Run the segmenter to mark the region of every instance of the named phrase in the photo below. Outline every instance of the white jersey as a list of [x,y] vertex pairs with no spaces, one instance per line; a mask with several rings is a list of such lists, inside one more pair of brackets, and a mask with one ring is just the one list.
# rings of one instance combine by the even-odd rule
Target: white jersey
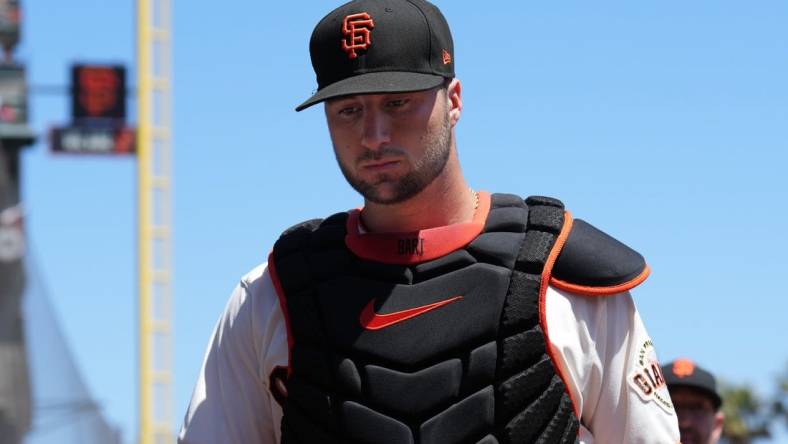
[[[628,292],[605,297],[591,297],[573,294],[548,287],[545,299],[546,320],[549,332],[549,341],[555,352],[555,358],[580,415],[579,442],[584,444],[641,443],[679,443],[678,425],[656,358],[652,343]],[[211,337],[178,441],[183,444],[269,444],[279,443],[282,409],[274,399],[269,384],[271,372],[278,367],[288,365],[287,331],[279,301],[266,265],[262,264],[246,275],[235,289]]]

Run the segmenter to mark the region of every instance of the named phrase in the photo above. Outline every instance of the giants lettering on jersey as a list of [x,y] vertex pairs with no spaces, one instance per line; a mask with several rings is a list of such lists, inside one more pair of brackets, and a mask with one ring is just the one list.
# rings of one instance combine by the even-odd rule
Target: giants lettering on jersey
[[665,383],[660,368],[655,365],[657,364],[652,364],[650,368],[645,368],[640,372],[635,373],[633,377],[633,381],[641,391],[644,394],[648,395],[662,387]]
[[656,403],[668,413],[673,414],[674,410],[665,382],[664,376],[657,358],[652,341],[649,339],[643,343],[637,356],[637,361],[632,372],[628,377],[628,381],[644,402],[648,402],[652,401]]

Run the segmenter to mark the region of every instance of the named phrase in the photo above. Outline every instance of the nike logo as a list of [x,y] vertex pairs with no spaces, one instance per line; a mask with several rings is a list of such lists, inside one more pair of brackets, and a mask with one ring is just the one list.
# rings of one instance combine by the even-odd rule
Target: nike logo
[[374,298],[365,306],[360,315],[359,319],[362,327],[368,330],[379,330],[395,324],[420,315],[438,308],[463,298],[461,296],[456,296],[451,298],[422,306],[391,313],[387,314],[377,314],[374,310]]

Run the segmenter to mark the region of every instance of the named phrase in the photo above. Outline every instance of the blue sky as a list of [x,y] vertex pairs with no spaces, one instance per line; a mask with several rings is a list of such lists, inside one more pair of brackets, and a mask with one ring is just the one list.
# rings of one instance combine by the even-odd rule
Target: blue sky
[[[727,381],[750,384],[765,393],[788,360],[783,327],[788,301],[782,274],[788,269],[786,215],[788,148],[788,3],[773,0],[745,3],[726,0],[536,4],[512,1],[480,2],[436,1],[453,27],[457,72],[463,86],[464,111],[458,130],[458,149],[471,186],[495,192],[551,195],[563,200],[571,212],[640,250],[653,268],[653,275],[634,295],[662,361],[689,355]],[[238,278],[264,259],[280,231],[299,221],[358,206],[360,201],[336,169],[320,106],[298,114],[292,110],[316,88],[307,50],[312,27],[336,3],[233,1],[231,7],[204,0],[174,2],[174,34],[175,421],[181,422],[210,332]],[[49,154],[43,138],[23,156],[23,190],[29,235],[67,337],[90,388],[112,421],[121,425],[128,443],[136,436],[135,167],[134,159],[59,157]],[[25,1],[24,37],[16,56],[27,64],[30,85],[66,85],[70,64],[75,61],[126,63],[134,80],[134,4],[130,1]],[[31,125],[39,132],[69,119],[66,95],[38,95],[31,97]]]

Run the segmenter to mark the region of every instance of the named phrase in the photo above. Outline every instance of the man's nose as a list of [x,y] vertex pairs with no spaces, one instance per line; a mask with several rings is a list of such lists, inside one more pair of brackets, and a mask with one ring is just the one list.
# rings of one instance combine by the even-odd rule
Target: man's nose
[[680,428],[691,428],[694,422],[692,416],[687,414],[677,414],[677,417]]
[[376,150],[390,142],[390,132],[389,123],[387,117],[379,111],[372,109],[365,110],[363,119],[362,138],[361,142],[364,147],[372,150]]

